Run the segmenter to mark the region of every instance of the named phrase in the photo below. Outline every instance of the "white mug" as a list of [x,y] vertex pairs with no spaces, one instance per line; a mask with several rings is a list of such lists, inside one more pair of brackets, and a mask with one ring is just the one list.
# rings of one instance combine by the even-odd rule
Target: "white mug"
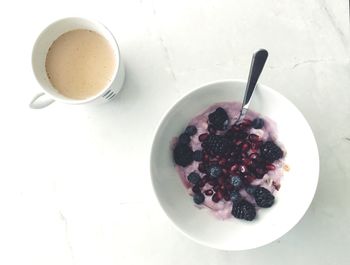
[[[59,20],[51,24],[40,34],[35,43],[32,54],[32,65],[35,77],[44,91],[36,95],[30,103],[30,107],[36,109],[40,109],[45,107],[56,101],[69,104],[99,103],[108,101],[115,97],[122,87],[124,82],[125,74],[124,66],[121,60],[120,53],[117,43],[111,32],[106,27],[100,23],[89,19],[72,17]],[[95,31],[106,39],[110,44],[114,51],[117,64],[115,69],[114,76],[109,84],[95,95],[86,99],[80,100],[69,98],[58,92],[52,85],[47,75],[45,65],[46,57],[48,50],[52,44],[58,37],[67,32],[76,29],[85,29]]]

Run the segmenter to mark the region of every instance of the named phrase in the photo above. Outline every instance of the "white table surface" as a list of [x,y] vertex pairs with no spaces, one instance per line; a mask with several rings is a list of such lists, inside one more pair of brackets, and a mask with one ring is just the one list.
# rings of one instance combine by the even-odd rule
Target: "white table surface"
[[[350,123],[349,5],[347,0],[290,0],[160,1],[141,0],[137,1],[5,1],[0,8],[1,39],[0,46],[1,93],[0,162],[0,264],[66,264],[243,264],[318,264],[350,264]],[[207,248],[192,242],[175,228],[163,213],[152,192],[149,171],[149,151],[155,129],[164,113],[183,95],[204,83],[220,79],[235,78],[246,78],[252,52],[261,47],[268,49],[271,55],[260,81],[286,96],[302,111],[312,127],[318,143],[321,164],[319,185],[313,203],[305,216],[295,228],[274,243],[251,251],[225,252]],[[95,18],[107,25],[117,38],[126,67],[127,75],[125,86],[119,97],[110,103],[96,107],[69,106],[56,103],[43,110],[30,110],[27,103],[39,89],[31,70],[31,48],[37,36],[46,25],[55,20],[66,16],[79,16]]]

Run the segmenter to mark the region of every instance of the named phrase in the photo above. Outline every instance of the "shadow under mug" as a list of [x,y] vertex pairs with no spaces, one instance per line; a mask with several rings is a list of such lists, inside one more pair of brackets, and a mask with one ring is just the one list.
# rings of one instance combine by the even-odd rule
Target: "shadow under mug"
[[[40,109],[45,107],[56,101],[68,104],[77,104],[100,103],[106,102],[114,98],[121,89],[123,85],[125,76],[125,71],[124,66],[121,60],[119,48],[115,39],[111,32],[101,23],[89,19],[72,17],[59,20],[49,25],[38,37],[34,45],[32,55],[32,65],[35,77],[44,91],[35,96],[30,103],[30,107],[36,109]],[[58,92],[52,85],[47,75],[45,66],[46,56],[49,49],[53,42],[60,36],[65,33],[77,29],[83,29],[95,31],[106,39],[110,44],[114,52],[116,59],[116,65],[113,78],[109,84],[95,95],[86,99],[80,100],[69,98]]]

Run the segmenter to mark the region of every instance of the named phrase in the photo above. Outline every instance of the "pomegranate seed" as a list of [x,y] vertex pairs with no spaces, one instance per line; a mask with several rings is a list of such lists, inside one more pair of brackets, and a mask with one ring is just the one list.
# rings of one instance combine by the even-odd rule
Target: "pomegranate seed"
[[219,160],[219,165],[224,166],[226,164],[227,160],[225,158],[221,158],[223,159]]
[[242,165],[241,164],[240,168],[239,168],[241,173],[245,173],[247,170],[246,166]]
[[233,172],[236,171],[239,169],[239,165],[237,164],[236,164],[232,165],[233,166],[229,169]]
[[238,146],[242,144],[244,142],[241,140],[235,140],[234,144],[235,142],[235,146],[236,144]]
[[242,159],[243,165],[248,166],[252,165],[252,163],[253,163],[251,159],[247,158],[244,158]]
[[248,143],[244,143],[242,146],[242,151],[245,152],[249,150],[250,149],[250,145]]
[[221,185],[225,183],[225,178],[221,177],[218,179],[218,184],[220,184]]
[[225,183],[225,189],[227,190],[231,190],[233,187],[234,186],[230,183],[229,182]]
[[249,157],[248,153],[246,152],[242,152],[242,157],[245,158]]
[[267,171],[261,168],[256,168],[256,173],[260,175],[264,175],[266,172]]
[[213,188],[213,189],[216,193],[220,188],[220,186],[219,185],[215,185]]
[[247,125],[251,125],[252,123],[252,121],[248,119],[243,119],[243,123]]
[[208,138],[209,134],[208,133],[204,133],[200,135],[199,136],[198,138],[200,142],[203,142],[204,141]]
[[249,156],[249,158],[254,159],[255,159],[259,156],[258,155],[255,151],[253,154],[252,152]]
[[236,124],[234,125],[232,125],[231,128],[232,131],[240,131],[240,129],[238,125]]
[[213,195],[213,190],[207,190],[203,193],[205,193],[205,195],[209,196]]
[[207,172],[206,171],[206,167],[204,163],[199,163],[198,168],[199,171],[203,173]]
[[275,170],[275,166],[272,164],[266,164],[265,168],[270,171],[273,170]]
[[250,134],[248,137],[248,138],[251,142],[255,142],[259,141],[259,136],[255,134]]
[[220,189],[217,193],[216,191],[216,194],[218,197],[220,201],[223,197],[223,193]]
[[241,123],[237,126],[239,126],[240,130],[244,130],[247,129],[248,125],[244,123]]
[[204,162],[209,161],[209,155],[207,154],[205,154],[203,158],[203,161],[206,161]]
[[225,193],[224,196],[224,200],[226,201],[230,201],[230,195],[227,193]]
[[212,201],[216,203],[220,201],[220,199],[218,195],[217,194],[216,192],[212,197]]
[[198,187],[202,187],[201,188],[205,186],[206,182],[202,180],[200,180],[198,184],[200,186]]
[[251,175],[245,175],[244,178],[245,182],[249,184],[254,180],[255,180],[255,177]]
[[227,169],[223,168],[225,169],[222,169],[223,175],[227,175],[228,173]]

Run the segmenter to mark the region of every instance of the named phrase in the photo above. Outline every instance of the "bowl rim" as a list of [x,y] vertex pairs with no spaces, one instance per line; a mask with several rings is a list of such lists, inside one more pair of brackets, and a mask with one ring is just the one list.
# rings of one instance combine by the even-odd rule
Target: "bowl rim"
[[162,116],[155,129],[153,134],[153,138],[151,146],[149,166],[150,175],[153,194],[155,196],[159,206],[173,225],[179,231],[188,238],[201,245],[207,247],[219,250],[230,251],[238,251],[251,250],[265,246],[272,243],[288,233],[290,231],[301,221],[309,209],[314,199],[318,185],[319,180],[320,164],[319,152],[316,138],[311,127],[309,123],[305,117],[300,110],[296,107],[294,103],[286,97],[280,93],[269,87],[260,83],[257,83],[257,86],[262,87],[272,93],[282,97],[292,104],[295,110],[303,117],[306,122],[307,127],[310,131],[313,137],[315,145],[315,149],[317,156],[315,163],[315,167],[317,179],[312,191],[312,197],[300,218],[295,221],[293,225],[292,225],[280,235],[273,237],[269,242],[257,245],[252,247],[246,248],[237,248],[233,249],[231,248],[221,247],[215,244],[211,244],[210,242],[197,239],[198,238],[193,237],[187,233],[170,217],[168,213],[165,209],[160,199],[157,191],[155,185],[153,173],[152,169],[152,165],[153,155],[155,151],[155,144],[159,129],[166,118],[169,114],[181,101],[202,89],[215,85],[227,83],[242,83],[246,85],[247,81],[243,79],[221,79],[205,83],[188,92],[179,98],[174,104],[170,106]]

